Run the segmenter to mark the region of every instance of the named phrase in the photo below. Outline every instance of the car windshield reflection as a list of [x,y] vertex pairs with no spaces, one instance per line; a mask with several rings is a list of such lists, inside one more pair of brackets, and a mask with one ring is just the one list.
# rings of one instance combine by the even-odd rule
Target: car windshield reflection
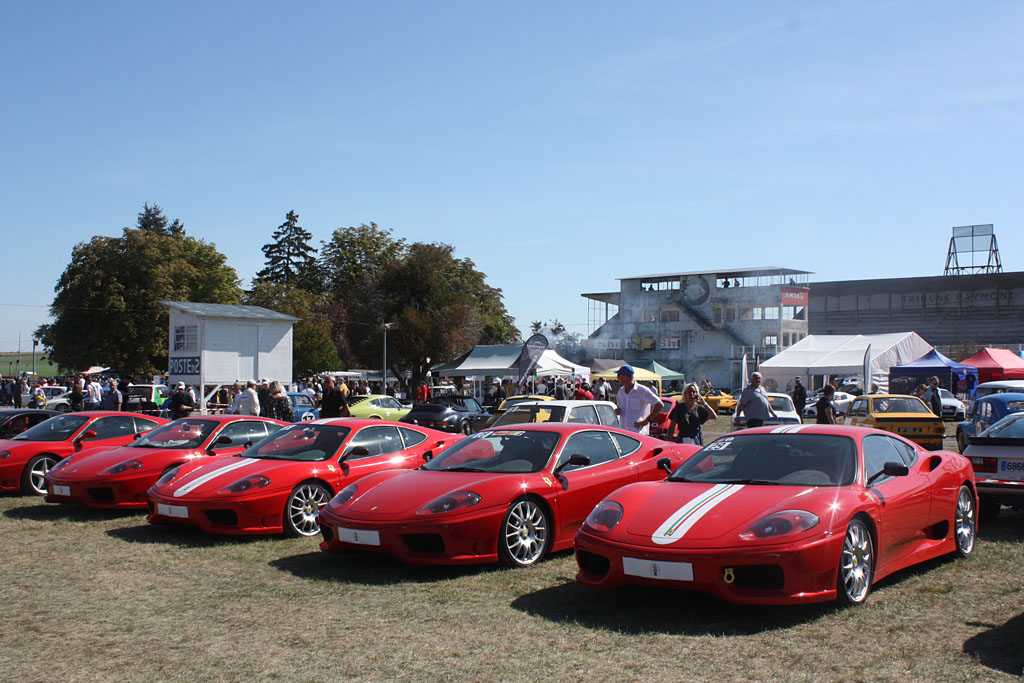
[[464,471],[502,473],[532,473],[541,471],[546,467],[559,441],[558,433],[548,432],[510,430],[496,430],[477,433],[460,441],[424,465],[421,469],[435,471]]
[[53,417],[29,429],[14,437],[13,440],[26,441],[45,441],[52,442],[70,439],[78,429],[90,419],[88,416],[71,414]]
[[242,457],[295,461],[323,461],[335,456],[351,431],[349,427],[318,424],[299,424],[279,430],[243,452]]

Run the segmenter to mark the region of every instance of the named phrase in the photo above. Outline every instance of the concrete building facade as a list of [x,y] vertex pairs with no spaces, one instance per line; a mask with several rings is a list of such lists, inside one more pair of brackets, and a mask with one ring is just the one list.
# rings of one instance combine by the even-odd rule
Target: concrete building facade
[[619,278],[620,291],[582,294],[589,302],[591,333],[583,343],[591,357],[655,361],[686,374],[688,380],[710,379],[717,387],[741,386],[740,370],[743,354],[747,353],[751,369],[755,358],[765,360],[808,335],[809,272],[771,266],[755,268],[671,273]]

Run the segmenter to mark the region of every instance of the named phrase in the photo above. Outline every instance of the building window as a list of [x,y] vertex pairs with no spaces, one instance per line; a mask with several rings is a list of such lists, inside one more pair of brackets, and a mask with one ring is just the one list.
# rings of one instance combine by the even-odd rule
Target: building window
[[764,334],[762,337],[762,346],[774,346],[778,345],[778,334]]
[[197,334],[197,326],[194,325],[190,326],[176,326],[174,329],[174,344],[173,349],[176,351],[194,351],[198,349]]
[[661,322],[678,322],[680,318],[679,309],[675,308],[667,308],[665,309],[661,309],[660,314],[660,318]]
[[773,306],[769,307],[764,307],[764,320],[775,320],[779,319],[779,307]]
[[656,322],[657,320],[658,311],[655,309],[644,309],[642,313],[643,317],[641,322],[648,322],[646,323]]
[[715,326],[721,327],[723,323],[723,308],[722,304],[714,304],[713,315],[713,322]]
[[726,323],[735,321],[736,317],[736,306],[724,306],[724,319]]

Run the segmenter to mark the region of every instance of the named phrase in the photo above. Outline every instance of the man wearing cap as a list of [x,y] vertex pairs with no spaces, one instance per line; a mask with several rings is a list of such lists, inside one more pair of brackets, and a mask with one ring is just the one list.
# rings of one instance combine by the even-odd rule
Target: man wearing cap
[[769,415],[773,418],[777,417],[771,405],[766,392],[761,385],[762,379],[761,373],[755,372],[750,375],[750,382],[741,394],[734,417],[734,424],[739,424],[739,418],[741,414],[746,414],[746,426],[751,428],[763,426],[764,421],[768,419]]
[[617,371],[617,376],[620,386],[617,395],[617,406],[615,411],[619,418],[619,426],[623,429],[643,434],[649,434],[649,426],[655,416],[664,411],[664,404],[650,388],[634,383],[635,370],[629,365],[623,365]]
[[807,397],[806,390],[801,381],[801,377],[797,375],[791,396],[798,416],[802,417]]
[[350,413],[346,399],[344,395],[335,385],[334,377],[327,377],[325,384],[325,389],[320,404],[320,418],[350,417]]
[[178,382],[174,392],[168,400],[167,405],[170,412],[171,419],[178,419],[189,416],[194,405],[192,399],[186,394],[184,382]]
[[260,415],[260,403],[256,389],[256,381],[249,380],[246,384],[246,389],[239,394],[237,412],[241,415],[249,415],[256,416]]

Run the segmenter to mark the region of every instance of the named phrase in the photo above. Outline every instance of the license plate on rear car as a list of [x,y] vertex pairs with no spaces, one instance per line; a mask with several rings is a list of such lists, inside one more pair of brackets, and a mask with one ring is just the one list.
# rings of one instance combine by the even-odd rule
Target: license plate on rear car
[[337,527],[337,537],[339,541],[358,544],[371,545],[380,546],[380,535],[378,531],[374,530],[360,530]]
[[70,496],[71,494],[70,487],[61,485],[53,485],[52,490],[54,495],[63,496]]
[[628,575],[658,579],[682,581],[693,581],[692,563],[680,562],[655,561],[623,557],[623,572]]
[[898,433],[921,433],[921,427],[898,427]]
[[188,518],[189,516],[188,508],[184,506],[167,505],[162,503],[157,503],[157,513],[168,517],[183,518]]

